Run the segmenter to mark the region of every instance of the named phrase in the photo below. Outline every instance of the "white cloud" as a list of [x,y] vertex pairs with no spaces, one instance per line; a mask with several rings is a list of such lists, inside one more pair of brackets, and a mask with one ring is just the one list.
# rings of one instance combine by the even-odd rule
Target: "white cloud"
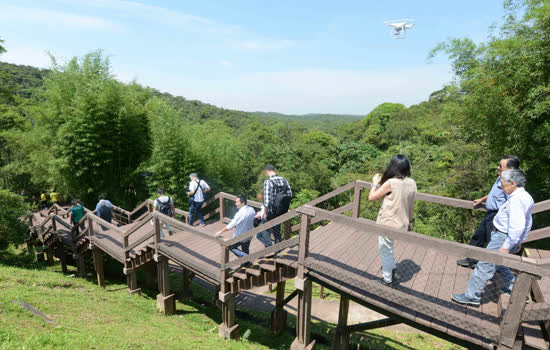
[[224,66],[229,67],[233,66],[232,65],[231,62],[230,62],[226,60],[220,60],[220,62],[219,63]]
[[[169,26],[181,28],[190,32],[208,34],[224,43],[230,42],[234,49],[249,50],[272,50],[283,49],[295,46],[296,42],[291,40],[283,39],[252,38],[242,26],[218,22],[212,19],[158,6],[146,4],[134,1],[120,0],[87,0],[79,3],[86,6],[111,10],[122,14],[140,18],[157,23],[162,26]],[[60,0],[63,2],[73,5],[72,1],[68,0]]]
[[0,13],[0,22],[17,21],[18,23],[25,22],[29,22],[35,26],[39,23],[57,27],[62,26],[95,30],[111,31],[121,29],[121,24],[102,18],[66,12],[34,8],[28,8],[9,6],[2,9]]
[[[186,13],[158,6],[150,5],[134,1],[116,0],[88,0],[78,3],[81,5],[115,11],[126,16],[129,15],[133,18],[139,17],[144,20],[164,25],[183,28],[191,32],[214,33],[227,33],[232,31],[235,27],[219,24],[212,20],[207,18]],[[62,0],[62,2],[73,4],[71,0]]]
[[291,40],[276,40],[261,39],[257,40],[244,40],[235,42],[233,46],[234,48],[252,50],[275,50],[289,48],[295,46],[295,42]]
[[443,85],[451,81],[452,77],[448,64],[433,64],[405,69],[349,70],[309,69],[278,72],[262,72],[221,81],[187,80],[184,86],[179,82],[169,86],[163,85],[161,81],[156,82],[155,87],[166,90],[175,95],[181,95],[190,99],[196,99],[226,108],[250,111],[270,111],[293,114],[317,113],[315,112],[331,113],[365,114],[381,103],[386,102],[402,103],[408,106],[426,100],[431,92],[441,89]]
[[44,68],[50,67],[51,60],[46,50],[38,48],[30,47],[21,47],[9,45],[6,45],[7,53],[0,56],[0,60],[11,63],[22,65],[26,65]]

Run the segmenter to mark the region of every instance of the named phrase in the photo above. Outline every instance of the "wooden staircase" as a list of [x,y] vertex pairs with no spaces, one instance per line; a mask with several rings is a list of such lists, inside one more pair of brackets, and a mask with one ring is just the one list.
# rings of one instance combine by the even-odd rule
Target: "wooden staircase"
[[242,267],[234,270],[230,273],[230,277],[226,280],[230,287],[230,292],[233,294],[237,294],[243,291],[271,284],[285,281],[296,277],[297,269],[282,263],[275,258],[265,258],[255,262],[249,267]]

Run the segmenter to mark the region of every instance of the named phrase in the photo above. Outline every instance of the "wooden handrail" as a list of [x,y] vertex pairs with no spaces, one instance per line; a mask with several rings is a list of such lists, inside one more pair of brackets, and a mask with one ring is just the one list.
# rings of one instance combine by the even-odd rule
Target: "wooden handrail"
[[198,230],[191,226],[176,219],[170,217],[159,212],[151,212],[152,217],[157,218],[162,222],[168,224],[174,228],[195,234],[207,239],[218,242],[219,240],[214,236],[204,232]]
[[533,214],[545,211],[550,210],[550,199],[548,200],[542,201],[534,204],[533,208],[532,209],[532,214]]
[[530,232],[528,236],[524,241],[523,243],[531,242],[534,241],[550,237],[550,226],[546,227],[531,231]]
[[106,221],[95,215],[93,215],[87,214],[89,219],[90,219],[94,222],[95,222],[116,232],[122,235],[125,233],[116,226]]
[[299,242],[299,237],[297,236],[292,238],[278,243],[270,246],[261,250],[244,256],[232,261],[226,263],[220,267],[222,270],[231,268],[236,267],[244,263],[255,260],[280,251],[298,244]]
[[57,216],[53,216],[52,219],[53,220],[57,221],[58,222],[62,225],[69,229],[70,231],[72,228],[72,226]]
[[115,205],[113,205],[112,209],[122,213],[126,215],[130,214],[130,212],[122,208]]
[[151,213],[147,213],[146,217],[141,220],[136,222],[132,227],[123,233],[123,237],[127,237],[134,233],[140,228],[148,222],[152,217]]
[[293,218],[298,216],[297,210],[292,210],[284,214],[256,227],[255,228],[244,233],[236,237],[229,240],[221,240],[221,244],[227,247],[239,242],[246,240],[252,237],[258,233],[280,224]]
[[[236,196],[228,193],[222,192],[220,192],[220,195],[223,196],[224,199],[226,199],[234,201],[239,197]],[[259,208],[263,207],[262,206],[262,203],[255,201],[251,200],[247,200],[247,204],[252,207]]]
[[49,215],[40,223],[39,223],[38,227],[41,228],[43,228],[46,223],[52,219],[52,215],[51,214]]
[[[458,199],[436,195],[417,192],[415,196],[415,200],[419,200],[434,203],[455,207],[476,210],[482,211],[486,211],[486,209],[482,207],[474,207],[473,201],[469,200]],[[357,180],[357,184],[359,184],[361,188],[371,188],[372,183],[364,181]]]
[[152,228],[150,233],[146,234],[135,242],[129,245],[125,248],[124,247],[124,252],[126,253],[130,251],[136,247],[143,243],[154,236],[155,235],[155,231],[154,228]]
[[343,186],[320,197],[317,198],[305,204],[309,205],[314,206],[338,195],[349,190],[353,189],[355,186],[356,181],[354,181]]
[[451,254],[459,256],[465,256],[479,260],[510,267],[516,270],[525,272],[538,277],[546,276],[550,276],[550,269],[545,269],[533,264],[523,261],[520,256],[498,252],[445,240],[417,233],[398,230],[360,218],[356,219],[322,209],[310,206],[305,206],[297,209],[296,211],[301,214],[305,214],[326,220],[342,224],[349,227],[376,233],[383,236],[413,244],[433,248],[445,252],[445,254]]

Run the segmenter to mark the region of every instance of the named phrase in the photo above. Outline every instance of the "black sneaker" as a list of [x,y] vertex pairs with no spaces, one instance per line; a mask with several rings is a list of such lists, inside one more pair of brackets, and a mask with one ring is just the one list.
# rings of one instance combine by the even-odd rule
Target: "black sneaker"
[[457,262],[458,265],[468,268],[475,268],[476,265],[478,261],[473,259],[467,258],[459,260]]
[[376,280],[377,282],[378,283],[383,285],[384,286],[392,288],[394,287],[394,283],[393,281],[391,282],[387,282],[382,276],[380,279]]
[[399,282],[401,278],[400,274],[398,273],[396,268],[395,268],[393,269],[392,270],[392,283],[394,284]]

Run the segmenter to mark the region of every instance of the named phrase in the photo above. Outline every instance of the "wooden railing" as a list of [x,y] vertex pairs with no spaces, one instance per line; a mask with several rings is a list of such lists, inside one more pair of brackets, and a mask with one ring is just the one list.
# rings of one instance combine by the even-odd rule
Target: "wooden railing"
[[[311,270],[346,281],[355,286],[364,288],[377,295],[384,295],[385,300],[394,301],[401,305],[405,299],[407,306],[424,314],[439,319],[450,320],[460,327],[484,336],[506,346],[513,344],[521,320],[543,319],[530,309],[528,315],[522,317],[533,280],[550,275],[550,269],[543,263],[547,261],[536,261],[518,256],[466,245],[432,237],[417,233],[398,230],[363,219],[356,219],[312,206],[306,205],[297,209],[297,213],[302,216],[302,225],[299,238],[300,245],[298,263],[297,286],[302,286],[306,271]],[[375,232],[380,235],[396,240],[437,250],[446,255],[464,256],[478,260],[509,267],[517,271],[518,276],[510,297],[510,304],[501,318],[499,331],[483,329],[476,322],[456,312],[441,307],[440,303],[430,301],[393,289],[383,287],[371,280],[360,277],[349,271],[339,270],[320,263],[313,258],[309,258],[309,249],[310,233],[309,224],[313,218],[317,218],[365,232]],[[304,343],[308,344],[307,334],[301,334],[298,326],[298,338],[302,336]],[[549,305],[545,305],[545,317],[550,317],[550,310]],[[298,324],[304,320],[297,320]]]

